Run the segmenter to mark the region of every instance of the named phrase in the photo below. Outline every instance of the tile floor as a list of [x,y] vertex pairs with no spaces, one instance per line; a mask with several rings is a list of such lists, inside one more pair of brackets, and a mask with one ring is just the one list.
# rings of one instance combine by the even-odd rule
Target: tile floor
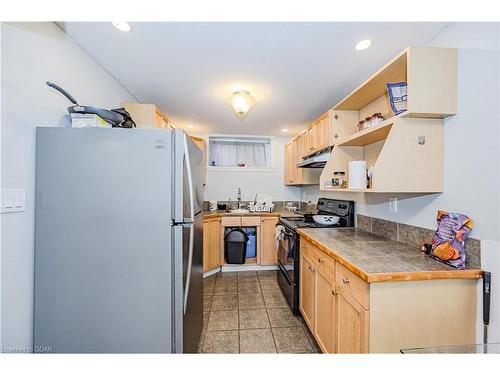
[[207,353],[316,353],[320,350],[302,319],[293,316],[279,288],[276,278],[276,271],[248,271],[219,273],[204,279],[204,324],[198,352]]

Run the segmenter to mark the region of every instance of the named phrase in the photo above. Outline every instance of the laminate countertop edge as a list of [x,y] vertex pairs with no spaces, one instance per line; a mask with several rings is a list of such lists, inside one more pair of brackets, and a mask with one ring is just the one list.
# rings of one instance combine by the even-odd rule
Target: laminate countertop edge
[[365,281],[369,283],[376,282],[405,281],[427,280],[440,279],[480,279],[483,275],[483,271],[479,269],[469,269],[461,270],[455,269],[445,270],[425,271],[374,273],[368,273],[340,256],[331,249],[313,237],[306,233],[299,227],[297,231],[299,235],[305,238],[327,255],[351,271]]
[[246,216],[253,217],[251,216],[270,217],[301,217],[301,215],[295,214],[291,212],[287,211],[260,212],[254,212],[236,213],[221,211],[209,212],[203,211],[203,219],[209,219],[221,217],[226,216],[234,216],[238,217],[242,216]]

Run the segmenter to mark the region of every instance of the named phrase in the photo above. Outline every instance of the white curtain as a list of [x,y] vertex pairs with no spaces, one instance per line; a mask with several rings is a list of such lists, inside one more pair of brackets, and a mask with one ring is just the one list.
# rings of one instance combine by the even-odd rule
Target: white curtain
[[267,167],[269,156],[269,143],[267,142],[236,141],[216,140],[210,140],[210,165],[215,166],[223,166],[227,167],[236,166],[243,164],[247,167]]

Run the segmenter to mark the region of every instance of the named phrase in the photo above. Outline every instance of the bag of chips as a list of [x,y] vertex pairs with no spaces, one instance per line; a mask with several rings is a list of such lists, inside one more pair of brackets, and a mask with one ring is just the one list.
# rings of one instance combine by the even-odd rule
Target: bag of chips
[[473,221],[464,214],[450,213],[443,211],[438,211],[437,219],[438,227],[432,238],[431,256],[458,269],[464,269],[466,257],[464,248],[466,240],[473,226]]
[[388,91],[389,99],[392,110],[395,116],[407,110],[407,82],[399,82],[397,83],[387,83],[386,86]]

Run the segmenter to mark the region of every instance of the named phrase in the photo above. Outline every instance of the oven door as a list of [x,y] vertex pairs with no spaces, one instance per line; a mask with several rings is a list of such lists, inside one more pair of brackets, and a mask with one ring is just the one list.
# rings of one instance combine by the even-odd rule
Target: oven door
[[284,227],[283,239],[279,240],[278,253],[278,264],[281,271],[287,279],[288,283],[292,285],[295,284],[295,273],[294,271],[296,262],[295,262],[297,254],[298,236],[296,233]]

